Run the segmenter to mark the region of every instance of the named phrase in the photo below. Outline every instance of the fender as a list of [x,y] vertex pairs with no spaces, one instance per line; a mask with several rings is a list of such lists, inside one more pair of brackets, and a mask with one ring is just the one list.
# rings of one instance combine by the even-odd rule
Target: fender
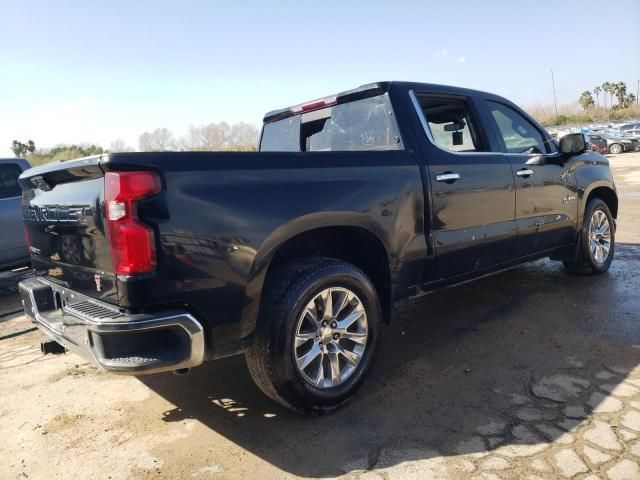
[[393,273],[395,263],[392,259],[397,257],[391,251],[391,241],[387,232],[368,215],[363,213],[345,211],[341,212],[330,211],[332,212],[317,212],[296,218],[276,228],[263,242],[256,253],[245,291],[243,307],[240,323],[240,328],[243,337],[249,336],[253,331],[258,314],[264,282],[270,265],[278,249],[288,241],[301,234],[315,230],[331,227],[355,227],[364,230],[378,238],[387,252],[387,256],[390,262],[390,269]]
[[[575,172],[579,199],[577,217],[576,233],[581,232],[587,201],[591,193],[598,188],[605,188],[611,191],[617,200],[618,198],[614,180],[610,169],[608,160],[600,155],[594,153],[594,159],[590,158],[585,160],[583,164],[577,167]],[[615,218],[617,212],[612,212]]]

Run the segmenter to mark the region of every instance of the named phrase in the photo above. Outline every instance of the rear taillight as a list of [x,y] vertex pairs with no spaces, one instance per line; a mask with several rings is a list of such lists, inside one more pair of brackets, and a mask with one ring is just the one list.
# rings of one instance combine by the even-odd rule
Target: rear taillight
[[137,201],[161,191],[160,179],[156,173],[143,171],[145,172],[106,172],[105,177],[105,206],[108,232],[115,273],[119,275],[128,276],[152,272],[156,266],[155,240],[153,230],[139,220],[137,212]]

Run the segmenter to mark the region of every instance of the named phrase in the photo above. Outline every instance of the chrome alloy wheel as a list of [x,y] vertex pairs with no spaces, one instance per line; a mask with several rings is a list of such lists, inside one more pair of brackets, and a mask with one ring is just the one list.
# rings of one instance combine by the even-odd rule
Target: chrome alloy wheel
[[602,265],[607,261],[611,247],[611,229],[607,215],[601,210],[595,210],[591,217],[589,229],[589,242],[590,252],[593,259],[597,264]]
[[356,294],[346,288],[332,287],[319,292],[306,306],[299,318],[295,329],[294,346],[294,358],[298,370],[307,382],[317,388],[330,388],[340,385],[353,374],[361,361],[367,344],[368,334],[367,316],[364,306]]

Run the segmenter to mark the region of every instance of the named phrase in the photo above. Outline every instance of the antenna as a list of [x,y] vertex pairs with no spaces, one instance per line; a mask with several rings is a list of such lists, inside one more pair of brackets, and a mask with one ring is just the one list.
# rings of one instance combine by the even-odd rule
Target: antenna
[[552,85],[553,89],[554,101],[556,117],[556,123],[559,131],[560,124],[559,123],[558,109],[557,102],[555,85],[554,76],[553,70],[551,68],[551,73]]

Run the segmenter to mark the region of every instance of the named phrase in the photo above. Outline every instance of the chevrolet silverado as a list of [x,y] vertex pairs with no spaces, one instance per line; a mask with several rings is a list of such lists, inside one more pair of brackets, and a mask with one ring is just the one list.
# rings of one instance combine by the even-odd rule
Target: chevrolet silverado
[[166,371],[184,373],[205,361],[244,352],[252,378],[266,395],[297,412],[318,413],[335,409],[352,397],[372,367],[384,323],[392,320],[395,303],[544,257],[560,260],[571,274],[600,274],[607,271],[613,258],[618,198],[607,158],[588,150],[583,134],[569,134],[556,141],[537,122],[510,101],[496,95],[468,89],[420,83],[380,82],[272,112],[265,115],[258,152],[179,152],[115,153],[45,165],[22,173],[23,212],[35,276],[19,284],[25,311],[52,340],[111,372],[133,375]]

